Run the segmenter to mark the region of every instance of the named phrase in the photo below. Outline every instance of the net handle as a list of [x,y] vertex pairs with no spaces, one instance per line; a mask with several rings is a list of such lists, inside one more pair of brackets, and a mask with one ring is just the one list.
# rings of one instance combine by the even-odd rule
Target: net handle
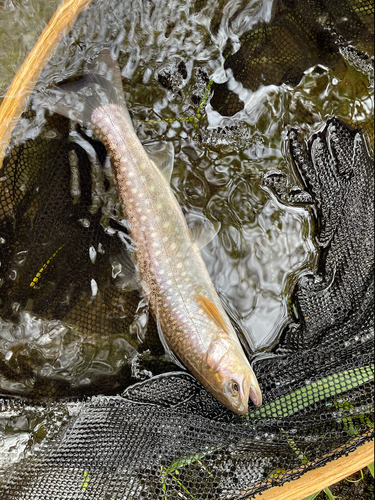
[[[371,440],[359,446],[347,455],[334,460],[321,467],[316,468],[305,473],[299,478],[291,481],[281,486],[275,486],[267,490],[263,493],[255,496],[253,500],[300,500],[308,496],[334,484],[362,469],[374,461],[374,437]],[[367,439],[372,437],[371,431],[361,437]],[[340,452],[340,448],[336,451]]]
[[9,143],[12,132],[24,109],[27,101],[42,71],[56,50],[61,40],[72,28],[80,12],[90,4],[92,0],[62,0],[59,6],[53,16],[44,29],[36,43],[26,58],[14,77],[8,89],[0,108],[0,169],[2,165],[6,149]]

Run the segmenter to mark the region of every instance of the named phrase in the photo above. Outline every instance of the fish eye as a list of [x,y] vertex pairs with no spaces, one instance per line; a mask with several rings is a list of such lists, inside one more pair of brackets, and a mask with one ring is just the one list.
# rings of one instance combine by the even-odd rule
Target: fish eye
[[236,381],[231,381],[230,386],[230,390],[233,396],[237,396],[239,392],[239,387]]

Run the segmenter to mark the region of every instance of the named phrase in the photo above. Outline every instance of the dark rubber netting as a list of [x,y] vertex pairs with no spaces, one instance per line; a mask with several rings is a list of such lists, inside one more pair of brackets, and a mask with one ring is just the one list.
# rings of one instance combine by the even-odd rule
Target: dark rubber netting
[[[315,222],[315,241],[319,254],[316,272],[305,273],[293,286],[291,319],[271,353],[254,359],[254,368],[264,396],[262,408],[251,407],[246,417],[239,417],[226,410],[192,377],[165,360],[152,318],[144,328],[139,292],[120,289],[121,274],[113,275],[114,262],[127,263],[126,230],[111,177],[106,172],[104,147],[81,130],[73,130],[68,120],[53,115],[40,125],[38,116],[28,110],[18,125],[1,171],[0,204],[1,318],[21,339],[9,359],[1,353],[2,397],[0,404],[2,431],[11,417],[14,429],[29,431],[31,452],[1,473],[0,496],[4,499],[182,499],[249,498],[269,487],[299,477],[305,470],[320,466],[351,451],[373,437],[373,223],[374,165],[363,134],[333,118],[306,143],[298,129],[290,128],[287,141],[288,156],[302,185],[296,190],[285,173],[269,170],[262,182],[284,204],[310,206]],[[373,4],[345,3],[350,25],[338,25],[336,13],[323,2],[297,2],[308,10],[290,15],[292,2],[275,2],[272,24],[258,26],[241,37],[241,49],[226,61],[236,77],[251,88],[270,83],[297,82],[305,69],[314,64],[337,62],[347,39],[358,47],[356,58],[369,63],[368,16],[373,15]],[[22,325],[34,315],[45,323],[46,335],[54,336],[51,324],[65,325],[64,347],[69,354],[78,343],[86,354],[99,345],[119,370],[106,374],[100,371],[98,355],[89,370],[91,383],[86,386],[87,366],[71,377],[60,360],[60,377],[51,376],[56,368],[22,338]],[[303,60],[300,50],[279,61],[285,72],[266,75],[248,63],[249,45],[256,39],[264,50],[273,50],[269,33],[282,30],[311,48],[308,60]],[[96,12],[89,9],[60,49],[63,55],[71,43],[83,48],[82,34],[96,38],[87,27]],[[238,97],[224,86],[215,88],[211,104],[224,113],[238,104]],[[316,21],[323,14],[324,43],[317,48]],[[178,74],[160,77],[161,85],[177,86],[183,67]],[[150,370],[156,377],[135,384],[135,373]],[[212,20],[214,33],[225,11],[223,1]],[[205,10],[206,3],[195,2],[191,12]],[[55,79],[56,66],[47,66],[45,73]],[[268,80],[244,80],[260,73]],[[74,56],[60,65],[74,66]],[[296,15],[301,17],[295,34]],[[99,291],[92,300],[95,283]],[[90,248],[102,249],[94,255]]]

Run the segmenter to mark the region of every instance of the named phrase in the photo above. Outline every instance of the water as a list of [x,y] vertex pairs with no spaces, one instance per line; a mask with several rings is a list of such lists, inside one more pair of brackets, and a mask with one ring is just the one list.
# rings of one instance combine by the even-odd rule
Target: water
[[1,63],[0,76],[0,104],[15,74],[32,48],[48,22],[51,18],[60,2],[57,0],[53,0],[46,2],[38,0],[5,0],[0,2],[0,59]]
[[[118,58],[122,72],[125,96],[140,141],[170,140],[175,146],[175,163],[171,182],[173,190],[185,213],[198,212],[221,224],[220,233],[202,252],[215,286],[236,317],[254,354],[270,350],[289,318],[289,294],[297,277],[317,264],[317,256],[313,241],[314,225],[308,208],[281,205],[262,182],[264,173],[276,169],[288,177],[292,185],[300,183],[291,167],[286,148],[286,130],[291,126],[299,126],[307,137],[320,129],[326,120],[334,114],[351,122],[366,126],[373,113],[372,87],[366,69],[356,67],[345,56],[333,67],[315,64],[306,70],[298,85],[264,85],[253,91],[243,87],[224,66],[229,44],[233,54],[239,47],[241,35],[261,21],[269,22],[273,1],[250,1],[243,11],[237,12],[239,2],[229,1],[221,14],[215,2],[207,2],[201,10],[196,2],[167,1],[154,3],[147,1],[119,2],[108,9],[108,1],[95,1],[79,21],[44,71],[37,85],[37,90],[53,82],[58,83],[79,73],[85,61],[104,47],[109,47]],[[29,360],[32,374],[61,380],[83,388],[101,375],[115,374],[130,362],[134,378],[144,378],[153,374],[143,366],[143,360],[153,356],[146,350],[140,356],[130,339],[118,334],[115,339],[97,338],[87,344],[85,335],[68,328],[62,321],[32,317],[25,311],[18,326],[3,322],[0,328],[0,352],[5,363],[17,363],[17,356]],[[12,76],[33,44],[57,2],[8,2],[0,3],[0,49],[5,61],[0,71],[0,92],[3,96]],[[210,105],[210,79],[215,83],[225,83],[244,103],[244,109],[230,117],[221,115]],[[28,394],[33,379],[12,382],[1,376],[2,391]],[[142,308],[132,328],[132,337],[142,341]],[[14,460],[23,453],[28,436],[27,430],[19,439]],[[99,192],[99,203],[112,209],[116,201]],[[93,294],[98,293],[96,282],[90,286]],[[13,23],[12,33],[6,28]]]

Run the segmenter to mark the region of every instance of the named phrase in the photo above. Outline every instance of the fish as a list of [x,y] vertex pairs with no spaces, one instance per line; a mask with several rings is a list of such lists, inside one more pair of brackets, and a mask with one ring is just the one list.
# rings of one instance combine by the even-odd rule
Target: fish
[[160,337],[167,352],[172,355],[178,364],[182,363],[207,390],[226,407],[236,414],[243,415],[247,414],[249,398],[257,406],[262,405],[262,394],[255,374],[243,350],[239,340],[218,296],[201,255],[200,249],[216,235],[216,231],[203,222],[190,229],[180,206],[170,186],[174,155],[173,143],[169,142],[153,145],[146,150],[137,136],[126,105],[120,72],[117,62],[112,59],[109,49],[99,54],[87,67],[87,73],[79,81],[48,90],[34,100],[36,106],[40,105],[70,118],[82,126],[92,130],[105,146],[114,170],[118,195],[128,223],[129,233],[133,242],[142,290],[157,324]]

